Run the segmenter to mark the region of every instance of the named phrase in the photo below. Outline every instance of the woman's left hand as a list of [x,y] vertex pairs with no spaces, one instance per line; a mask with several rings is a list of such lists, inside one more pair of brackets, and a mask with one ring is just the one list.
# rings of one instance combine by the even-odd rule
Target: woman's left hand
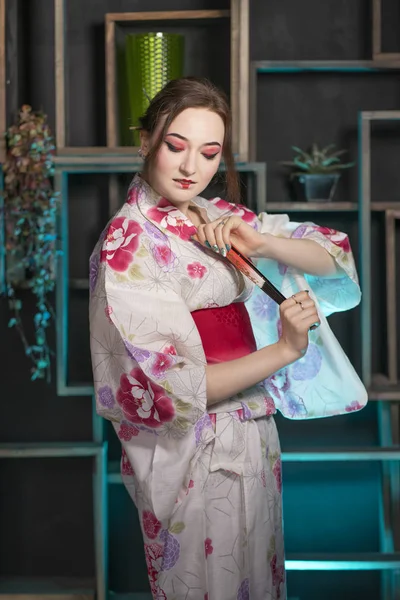
[[222,217],[210,223],[198,225],[197,233],[193,238],[197,241],[225,257],[233,244],[244,256],[255,258],[266,255],[265,248],[268,236],[260,234],[256,231],[239,217],[235,216],[229,217]]

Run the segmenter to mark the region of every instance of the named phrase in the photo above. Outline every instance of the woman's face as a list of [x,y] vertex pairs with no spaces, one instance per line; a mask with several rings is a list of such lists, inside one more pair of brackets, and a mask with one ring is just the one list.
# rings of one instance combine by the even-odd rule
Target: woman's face
[[[220,163],[225,130],[221,117],[212,111],[202,108],[189,108],[181,112],[171,124],[152,165],[145,174],[148,182],[155,191],[185,212],[190,202],[195,196],[200,195],[208,185],[218,169]],[[142,137],[142,150],[145,155],[151,146],[152,140],[145,133]],[[154,132],[155,140],[160,129]]]

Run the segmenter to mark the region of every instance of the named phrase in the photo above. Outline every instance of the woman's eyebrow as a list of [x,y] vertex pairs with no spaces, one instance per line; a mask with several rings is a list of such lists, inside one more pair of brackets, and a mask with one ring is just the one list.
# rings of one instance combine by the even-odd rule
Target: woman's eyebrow
[[[183,136],[177,133],[168,133],[166,136],[166,137],[171,136],[177,137],[177,138],[182,140],[188,142],[189,140]],[[217,146],[221,147],[221,145],[219,142],[213,141],[215,142],[208,142],[202,145],[205,146]]]

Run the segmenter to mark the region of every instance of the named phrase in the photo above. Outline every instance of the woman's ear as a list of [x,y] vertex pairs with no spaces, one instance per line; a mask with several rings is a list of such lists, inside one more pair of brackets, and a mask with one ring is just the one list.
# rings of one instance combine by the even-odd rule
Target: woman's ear
[[143,158],[145,158],[149,150],[149,145],[150,137],[148,132],[144,130],[140,130],[140,153]]

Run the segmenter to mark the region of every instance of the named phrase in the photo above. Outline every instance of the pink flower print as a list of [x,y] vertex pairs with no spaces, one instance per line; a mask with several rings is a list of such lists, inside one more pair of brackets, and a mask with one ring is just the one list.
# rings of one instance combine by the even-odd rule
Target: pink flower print
[[141,226],[137,223],[124,217],[118,217],[111,222],[102,246],[101,257],[102,262],[107,261],[111,268],[119,272],[126,271],[132,261],[134,253],[138,250],[140,235],[143,232]]
[[134,476],[134,472],[129,460],[129,459],[124,449],[122,450],[121,465],[121,471],[122,475],[127,476]]
[[131,437],[136,437],[139,433],[139,429],[125,422],[122,422],[120,428],[118,432],[118,438],[125,441],[129,441],[133,438]]
[[172,233],[179,236],[182,239],[187,241],[196,231],[196,229],[184,215],[176,207],[171,204],[164,198],[162,198],[156,207],[150,208],[147,213],[148,217]]
[[347,253],[351,251],[351,248],[348,236],[344,233],[338,231],[327,227],[314,226],[312,229],[321,233],[327,237],[331,242],[340,247],[341,247],[344,252]]
[[272,415],[276,413],[276,409],[275,404],[272,398],[268,396],[269,397],[264,397],[264,403],[266,412],[266,416]]
[[272,575],[273,585],[276,589],[277,595],[277,600],[279,600],[281,596],[280,587],[281,583],[285,582],[285,573],[283,564],[277,567],[277,558],[276,554],[271,558],[270,564]]
[[191,479],[189,482],[189,483],[187,487],[186,495],[188,495],[190,488],[191,490],[194,486],[194,481]]
[[151,511],[143,511],[142,515],[142,519],[143,529],[146,536],[150,539],[155,539],[158,535],[158,534],[161,529],[161,523]]
[[277,488],[279,493],[281,493],[282,489],[282,473],[281,460],[279,457],[275,462],[275,463],[272,470],[275,477]]
[[346,406],[345,409],[346,412],[351,412],[360,410],[364,407],[358,401],[354,401],[350,403],[352,404]]
[[156,543],[148,544],[144,544],[146,562],[149,580],[153,598],[160,600],[168,600],[164,592],[157,583],[158,574],[161,569],[161,563],[163,555],[163,546]]
[[289,390],[290,382],[288,376],[288,372],[287,368],[283,368],[271,376],[264,380],[264,385],[266,390],[280,399],[283,393],[284,394]]
[[164,354],[168,354],[172,356],[176,356],[177,354],[177,352],[174,346],[172,345],[165,347],[163,351]]
[[154,353],[155,357],[151,365],[150,370],[152,375],[158,379],[165,377],[167,371],[173,366],[175,361],[170,354],[160,353]]
[[128,191],[127,199],[127,203],[130,205],[135,205],[138,203],[139,193],[139,189],[137,185],[132,185],[130,189]]
[[206,558],[209,557],[207,556],[212,554],[214,549],[212,545],[212,541],[210,538],[206,538],[204,543],[205,547],[205,556]]
[[233,204],[226,201],[222,199],[217,198],[212,201],[215,205],[219,209],[224,212],[230,210],[232,215],[241,217],[245,222],[250,223],[256,220],[257,218],[255,214],[245,206],[240,204]]
[[188,265],[187,266],[187,271],[190,277],[194,279],[199,277],[199,279],[203,278],[206,272],[207,272],[207,268],[199,263],[200,262],[196,262]]
[[152,246],[152,253],[154,258],[156,262],[163,270],[168,272],[173,269],[177,261],[176,256],[172,251],[170,247],[166,244],[160,245],[157,244]]
[[130,373],[121,375],[120,382],[120,386],[117,391],[116,397],[117,401],[121,407],[125,417],[129,422],[144,425],[153,428],[158,428],[165,422],[172,420],[175,413],[173,404],[163,388],[147,379],[143,372],[140,368],[134,368]]
[[109,305],[107,307],[106,305],[105,312],[106,316],[109,322],[111,323],[112,321],[110,317],[110,316],[113,312],[113,308]]
[[213,428],[215,432],[216,429],[216,413],[210,413],[209,416]]

